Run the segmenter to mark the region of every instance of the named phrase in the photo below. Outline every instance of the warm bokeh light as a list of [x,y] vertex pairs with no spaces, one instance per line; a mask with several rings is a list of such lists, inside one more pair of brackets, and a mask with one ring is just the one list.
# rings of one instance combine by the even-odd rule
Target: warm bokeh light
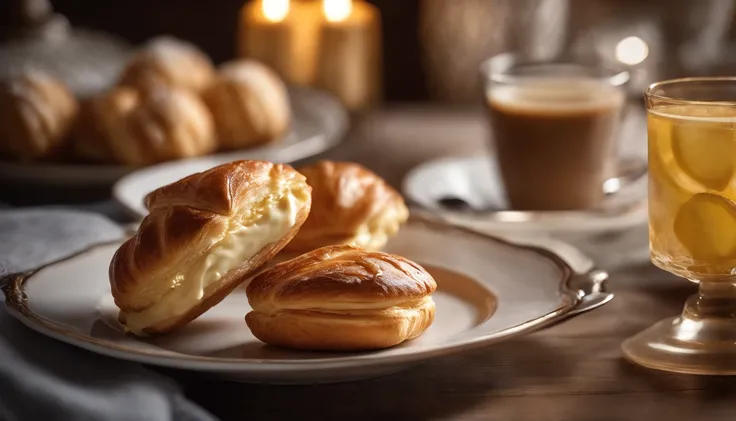
[[635,36],[631,36],[620,40],[616,47],[615,52],[617,60],[628,65],[636,65],[641,63],[649,56],[649,48],[646,42],[640,38]]
[[263,16],[269,21],[274,22],[279,22],[285,19],[289,11],[290,4],[290,0],[262,0],[262,4],[261,4]]
[[332,22],[338,22],[343,21],[349,17],[353,9],[352,0],[323,0],[323,10],[327,21]]

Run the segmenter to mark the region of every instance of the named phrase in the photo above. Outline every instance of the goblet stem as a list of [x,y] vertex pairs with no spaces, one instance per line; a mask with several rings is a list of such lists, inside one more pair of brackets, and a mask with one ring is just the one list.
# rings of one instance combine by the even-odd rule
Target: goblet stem
[[697,374],[736,374],[736,285],[725,282],[700,282],[698,293],[688,299],[680,316],[663,321],[625,341],[622,347],[625,356],[635,362],[648,367],[677,372]]
[[717,347],[727,346],[736,347],[736,288],[733,284],[724,282],[700,282],[698,293],[688,299],[681,315],[672,326],[673,338],[682,341],[692,341],[704,346]]
[[683,317],[694,320],[706,318],[736,318],[736,286],[730,283],[718,282],[699,282],[699,292],[692,296],[687,301],[683,313]]

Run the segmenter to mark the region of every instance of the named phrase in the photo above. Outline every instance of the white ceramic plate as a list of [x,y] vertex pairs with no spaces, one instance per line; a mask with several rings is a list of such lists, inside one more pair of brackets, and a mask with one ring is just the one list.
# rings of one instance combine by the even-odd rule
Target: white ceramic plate
[[309,157],[322,152],[336,145],[340,141],[348,126],[347,112],[337,99],[324,92],[303,88],[291,88],[290,94],[293,111],[293,119],[291,129],[284,138],[270,145],[238,151],[217,154],[191,159],[175,161],[141,169],[135,167],[115,165],[51,164],[23,164],[0,160],[0,180],[24,184],[66,187],[101,187],[110,186],[120,179],[138,170],[145,174],[157,173],[158,169],[183,168],[201,168],[241,159],[262,159],[283,162],[290,162]]
[[[486,232],[540,233],[595,232],[621,230],[647,222],[647,190],[646,161],[642,158],[628,159],[626,173],[631,175],[626,183],[621,183],[618,191],[607,196],[600,209],[585,211],[553,211],[537,212],[508,210],[502,183],[496,165],[490,155],[442,158],[424,163],[413,169],[404,179],[403,192],[409,201],[436,214],[448,223],[471,227]],[[456,209],[443,204],[448,198],[459,199],[470,209]]]
[[199,371],[239,381],[279,383],[306,383],[344,381],[377,376],[396,371],[423,360],[488,345],[526,333],[605,303],[613,297],[601,289],[606,274],[593,270],[590,261],[570,246],[546,240],[543,248],[518,245],[436,222],[412,219],[390,243],[387,249],[423,264],[436,278],[439,287],[434,296],[437,306],[435,323],[420,338],[386,350],[356,353],[327,353],[290,351],[266,346],[251,335],[243,318],[250,309],[242,286],[221,303],[181,330],[168,336],[145,340],[124,334],[116,320],[117,312],[110,295],[107,272],[110,259],[119,242],[100,245],[31,273],[10,277],[3,288],[9,312],[32,329],[65,342],[108,356],[150,364]]

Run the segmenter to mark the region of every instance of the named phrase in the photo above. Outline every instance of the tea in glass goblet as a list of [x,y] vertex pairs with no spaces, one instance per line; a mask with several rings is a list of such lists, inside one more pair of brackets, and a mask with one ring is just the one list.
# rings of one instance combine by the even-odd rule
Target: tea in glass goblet
[[646,367],[676,372],[699,374],[736,374],[736,78],[688,78],[655,83],[645,93],[648,113],[649,199],[649,228],[651,259],[656,266],[698,284],[699,292],[688,299],[681,315],[660,322],[624,342],[621,348],[627,358]]

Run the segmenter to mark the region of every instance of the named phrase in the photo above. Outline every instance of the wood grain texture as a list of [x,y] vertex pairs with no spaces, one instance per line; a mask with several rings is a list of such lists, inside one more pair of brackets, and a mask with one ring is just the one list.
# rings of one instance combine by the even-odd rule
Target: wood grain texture
[[[659,320],[679,313],[686,297],[695,292],[695,286],[655,268],[649,263],[645,226],[627,232],[603,237],[571,239],[611,272],[609,288],[618,295],[612,302],[600,309],[531,335],[472,353],[437,359],[389,377],[355,383],[315,386],[270,386],[237,384],[208,380],[194,374],[165,371],[180,381],[189,397],[223,419],[287,420],[309,418],[325,420],[489,420],[508,421],[711,420],[733,419],[733,401],[736,396],[736,383],[730,378],[688,376],[652,371],[635,366],[622,358],[620,345],[623,340]],[[348,142],[327,157],[357,160],[385,177],[396,186],[412,166],[437,156],[479,153],[483,151],[484,124],[481,114],[404,109],[383,111],[361,121]],[[644,142],[643,137],[631,141]]]
[[189,396],[224,419],[235,419],[237,414],[263,419],[292,419],[300,414],[315,414],[322,419],[489,420],[562,420],[570,421],[657,419],[682,420],[724,420],[736,391],[736,384],[728,378],[686,376],[652,371],[634,366],[623,359],[619,347],[622,340],[660,319],[677,313],[684,299],[694,291],[693,286],[646,265],[615,271],[610,282],[611,289],[618,294],[616,299],[603,308],[538,333],[472,353],[439,359],[389,377],[361,382],[320,386],[264,386],[204,381],[196,377],[176,377],[184,383]]

